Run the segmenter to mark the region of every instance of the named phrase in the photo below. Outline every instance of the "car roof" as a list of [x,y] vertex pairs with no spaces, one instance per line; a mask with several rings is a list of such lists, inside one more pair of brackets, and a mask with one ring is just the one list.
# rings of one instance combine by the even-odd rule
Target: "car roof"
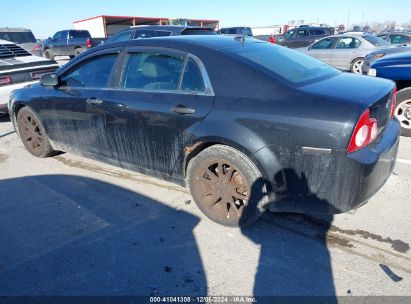
[[4,27],[0,27],[0,31],[3,32],[31,32],[31,30],[26,28],[19,28],[15,27],[17,28]]
[[170,29],[168,30],[177,29],[212,29],[208,27],[195,26],[191,26],[173,25],[135,25],[137,26],[132,26],[128,29],[145,28],[150,28],[163,29],[165,30]]
[[183,35],[181,36],[155,37],[148,39],[138,39],[111,43],[96,47],[90,50],[100,50],[117,46],[125,47],[140,46],[171,47],[172,42],[176,46],[183,47],[196,46],[205,47],[210,49],[219,50],[238,47],[246,44],[259,43],[266,43],[266,42],[250,37],[246,37],[238,35]]

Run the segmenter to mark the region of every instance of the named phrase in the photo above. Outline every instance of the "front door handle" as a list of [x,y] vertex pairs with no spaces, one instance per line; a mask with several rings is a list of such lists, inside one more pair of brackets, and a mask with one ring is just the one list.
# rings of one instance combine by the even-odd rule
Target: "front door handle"
[[86,101],[88,104],[101,105],[103,102],[104,101],[99,99],[93,98],[88,98],[90,99],[86,99]]
[[180,114],[194,114],[195,112],[195,110],[191,108],[187,108],[186,106],[182,105],[176,105],[178,106],[171,108],[172,112]]

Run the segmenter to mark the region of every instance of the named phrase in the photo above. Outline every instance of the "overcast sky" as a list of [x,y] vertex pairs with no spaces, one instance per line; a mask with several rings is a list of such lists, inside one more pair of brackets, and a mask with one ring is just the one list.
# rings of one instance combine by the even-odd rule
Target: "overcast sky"
[[400,23],[411,21],[411,0],[343,0],[339,1],[325,0],[282,0],[278,1],[260,0],[201,0],[102,0],[44,0],[38,1],[24,0],[16,0],[12,1],[1,1],[0,10],[0,27],[22,27],[31,28],[37,38],[45,38],[52,35],[58,30],[72,28],[74,21],[100,15],[146,16],[150,17],[181,18],[218,19],[221,26],[263,26],[277,24],[285,24],[290,20],[298,20],[302,19],[307,22],[314,22],[327,23],[333,26],[347,22],[348,10],[350,14],[350,24],[361,24],[364,15],[364,21],[396,21]]

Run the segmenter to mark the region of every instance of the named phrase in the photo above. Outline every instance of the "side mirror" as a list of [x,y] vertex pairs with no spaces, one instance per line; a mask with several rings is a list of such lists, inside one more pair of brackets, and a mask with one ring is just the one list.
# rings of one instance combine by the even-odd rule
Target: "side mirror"
[[59,84],[59,80],[57,75],[54,73],[44,74],[40,79],[40,84],[44,86],[49,86],[54,87],[58,85]]

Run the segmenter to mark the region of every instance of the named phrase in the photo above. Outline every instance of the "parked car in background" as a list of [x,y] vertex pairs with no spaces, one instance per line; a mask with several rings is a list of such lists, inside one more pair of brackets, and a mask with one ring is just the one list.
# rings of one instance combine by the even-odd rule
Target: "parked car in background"
[[301,48],[306,47],[318,40],[324,37],[334,34],[331,28],[325,27],[300,27],[289,30],[285,33],[283,39],[280,44],[289,48]]
[[386,33],[381,33],[377,35],[379,37],[385,40],[391,44],[398,45],[406,45],[411,43],[411,33],[403,32],[384,32]]
[[134,40],[108,44],[89,50],[59,69],[56,74],[44,75],[40,84],[12,93],[10,106],[12,121],[28,151],[38,157],[51,156],[54,150],[72,150],[85,155],[170,180],[183,185],[187,184],[199,208],[212,220],[227,226],[242,226],[252,223],[269,208],[273,211],[317,213],[333,213],[344,212],[362,205],[380,189],[392,172],[396,159],[400,129],[398,121],[391,116],[391,109],[395,94],[393,82],[386,80],[343,73],[335,68],[295,51],[248,37],[218,36],[181,36]]
[[121,31],[107,39],[105,43],[109,43],[118,42],[129,40],[146,38],[161,37],[171,36],[186,35],[218,35],[213,29],[205,27],[191,26],[179,26],[143,25],[141,26],[134,26],[127,29]]
[[18,45],[24,49],[37,56],[41,56],[42,54],[41,47],[41,43],[39,43],[33,34],[31,30],[23,28],[11,28],[5,27],[7,28],[0,28],[0,39],[3,40],[9,41],[13,43]]
[[277,35],[264,35],[254,36],[254,38],[264,41],[269,42],[275,44],[281,44],[281,42],[284,38],[284,35],[280,34],[275,34]]
[[249,27],[225,27],[227,28],[222,28],[216,33],[227,35],[238,35],[249,36],[253,36],[252,29]]
[[8,112],[7,106],[9,99],[9,95],[13,90],[18,89],[35,82],[43,75],[47,73],[54,72],[58,67],[57,63],[34,55],[21,47],[11,42],[3,40],[0,40],[0,113],[4,114]]
[[333,35],[322,39],[316,42],[303,51],[306,54],[333,66],[341,70],[348,71],[358,74],[362,74],[362,66],[366,55],[376,50],[389,47],[389,43],[377,37],[370,34],[362,34],[358,35],[354,34],[341,34],[339,35]]
[[363,75],[367,75],[370,67],[375,61],[387,55],[392,55],[402,53],[410,53],[411,51],[411,46],[402,46],[398,47],[392,47],[378,50],[366,55],[364,59],[364,62],[362,66],[362,73]]
[[398,89],[394,113],[401,125],[401,135],[409,137],[411,136],[411,51],[406,52],[402,52],[394,54],[388,54],[373,62],[370,66],[368,73],[369,76],[375,76],[395,81]]
[[42,43],[42,49],[44,57],[53,60],[55,56],[68,56],[72,58],[93,47],[102,43],[107,38],[91,38],[90,33],[86,30],[63,30],[63,31],[56,32],[54,36],[47,39]]

